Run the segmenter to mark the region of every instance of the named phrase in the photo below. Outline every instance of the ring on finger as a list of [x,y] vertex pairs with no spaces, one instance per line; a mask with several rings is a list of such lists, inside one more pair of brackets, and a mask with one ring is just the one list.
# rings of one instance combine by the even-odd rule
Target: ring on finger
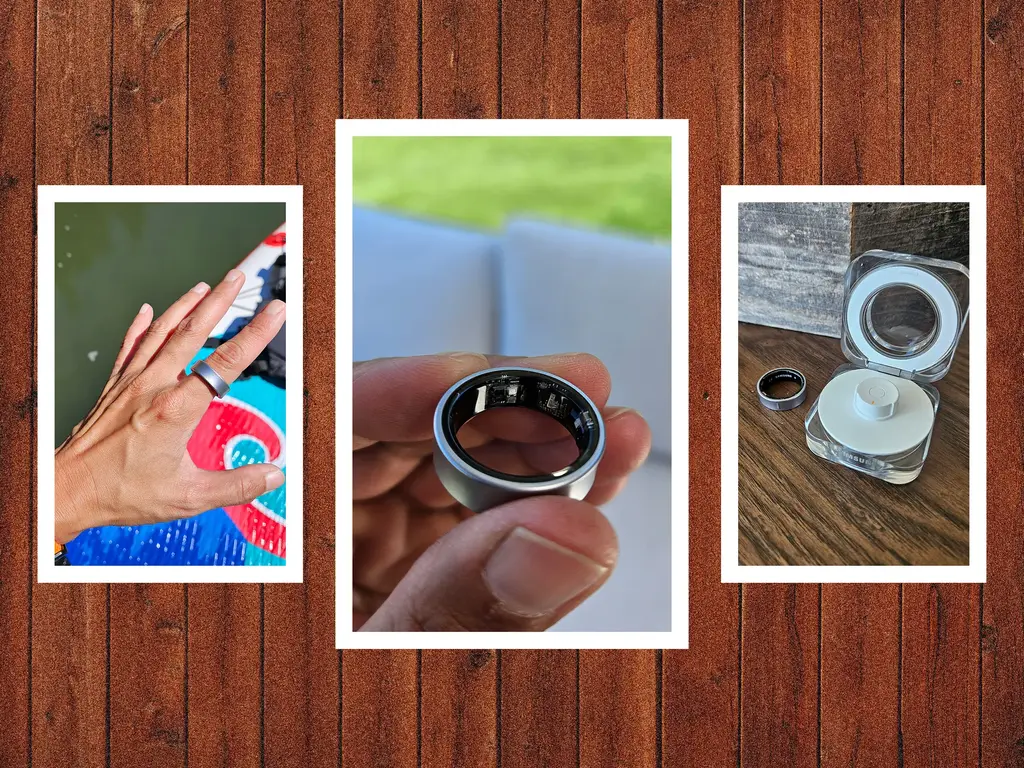
[[204,360],[196,363],[192,366],[191,374],[198,377],[215,393],[218,398],[223,398],[229,390],[230,386],[226,380],[222,377]]

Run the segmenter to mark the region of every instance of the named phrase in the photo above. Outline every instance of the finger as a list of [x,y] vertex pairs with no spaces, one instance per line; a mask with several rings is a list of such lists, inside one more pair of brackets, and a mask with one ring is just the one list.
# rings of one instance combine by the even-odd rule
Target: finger
[[163,375],[174,376],[183,370],[188,363],[202,347],[216,326],[231,306],[243,286],[245,275],[241,270],[232,269],[218,285],[185,317],[177,324],[167,342],[153,359],[153,363]]
[[145,368],[153,357],[161,348],[180,323],[190,314],[209,292],[210,288],[205,282],[200,282],[187,293],[182,296],[149,325],[145,335],[140,341],[131,360],[125,368],[125,374],[136,373]]
[[[233,337],[219,345],[204,361],[229,385],[235,381],[277,335],[285,321],[285,302],[275,300],[270,303]],[[197,375],[188,375],[177,385],[185,392],[188,406],[184,415],[189,420],[198,421],[206,410],[214,394],[208,384]],[[175,341],[173,337],[168,346]]]
[[194,500],[197,506],[203,510],[246,504],[263,495],[280,487],[285,481],[285,476],[282,470],[273,464],[253,464],[235,469],[219,471],[201,471],[193,483]]
[[389,491],[400,483],[419,465],[423,458],[414,454],[405,454],[390,449],[389,444],[381,443],[364,450],[352,453],[353,471],[353,499],[358,501],[373,498]]
[[[516,365],[541,369],[566,379],[582,389],[602,408],[610,391],[610,377],[598,358],[585,354],[558,355],[528,358],[489,357],[468,353],[455,353],[445,355],[379,359],[355,364],[353,371],[353,432],[359,438],[356,445],[365,446],[370,441],[391,441],[404,442],[430,439],[432,435],[433,414],[442,396],[456,381],[475,372],[500,365]],[[476,430],[478,434],[486,432],[486,437],[501,437],[507,439],[532,435],[534,439],[545,439],[545,433],[538,434],[514,418],[511,431],[503,430],[503,420],[508,414],[486,414],[494,422],[489,429]],[[541,430],[549,430],[546,440],[560,436],[561,425],[540,423]],[[468,425],[462,431],[474,429]]]
[[536,631],[547,629],[604,584],[617,558],[618,546],[614,532],[605,518],[593,505],[560,497],[540,497],[508,503],[465,521],[433,545],[416,562],[382,606],[361,629],[365,631]]
[[150,304],[144,303],[133,320],[127,331],[117,356],[113,364],[110,376],[102,394],[106,394],[117,380],[124,367],[130,362],[152,321],[153,311]]

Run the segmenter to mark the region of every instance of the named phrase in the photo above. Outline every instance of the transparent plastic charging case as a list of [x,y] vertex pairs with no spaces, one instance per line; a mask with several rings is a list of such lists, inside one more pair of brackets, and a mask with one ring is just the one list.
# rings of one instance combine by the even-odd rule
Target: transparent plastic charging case
[[873,249],[851,262],[845,277],[841,346],[850,363],[839,366],[812,406],[804,422],[808,449],[822,458],[895,484],[909,483],[920,475],[927,455],[939,402],[939,393],[931,384],[948,372],[969,312],[969,270],[958,263]]

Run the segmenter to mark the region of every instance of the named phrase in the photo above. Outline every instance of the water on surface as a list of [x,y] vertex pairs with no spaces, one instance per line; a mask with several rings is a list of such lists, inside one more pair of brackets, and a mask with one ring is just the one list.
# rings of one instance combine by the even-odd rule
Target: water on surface
[[107,379],[126,330],[143,302],[151,303],[157,316],[170,304],[200,281],[215,285],[227,270],[236,265],[285,219],[285,203],[57,203],[55,215],[56,252],[39,257],[55,259],[56,383],[55,445],[59,445],[94,404]]

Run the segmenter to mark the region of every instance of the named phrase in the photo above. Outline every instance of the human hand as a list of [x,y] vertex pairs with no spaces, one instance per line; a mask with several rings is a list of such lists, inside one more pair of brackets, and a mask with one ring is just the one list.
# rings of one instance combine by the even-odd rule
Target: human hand
[[[581,354],[528,358],[509,358],[471,354],[444,355],[374,360],[355,364],[353,378],[353,475],[354,627],[367,631],[482,631],[547,629],[597,590],[608,578],[617,558],[617,539],[608,521],[596,507],[612,499],[649,454],[651,432],[640,414],[627,408],[605,408],[611,386],[609,374],[597,357]],[[558,496],[533,497],[501,505],[478,515],[458,504],[442,486],[433,467],[433,413],[441,397],[454,382],[475,372],[500,365],[534,367],[562,377],[584,390],[602,411],[606,429],[606,449],[594,485],[584,502]],[[569,465],[579,452],[569,434],[553,420],[526,409],[495,409],[476,416],[459,431],[459,441],[473,457],[491,467],[518,474],[548,472]]]
[[[273,464],[257,464],[227,471],[203,471],[194,464],[186,448],[189,440],[211,401],[214,393],[198,375],[185,376],[184,370],[233,303],[245,281],[243,272],[232,269],[215,289],[201,282],[154,321],[152,307],[144,304],[128,330],[110,376],[94,408],[55,452],[55,539],[64,544],[86,528],[104,525],[135,525],[169,521],[219,507],[245,503],[285,483],[283,472]],[[285,322],[285,302],[273,300],[235,336],[222,344],[205,360],[227,383],[232,383],[272,340]]]

